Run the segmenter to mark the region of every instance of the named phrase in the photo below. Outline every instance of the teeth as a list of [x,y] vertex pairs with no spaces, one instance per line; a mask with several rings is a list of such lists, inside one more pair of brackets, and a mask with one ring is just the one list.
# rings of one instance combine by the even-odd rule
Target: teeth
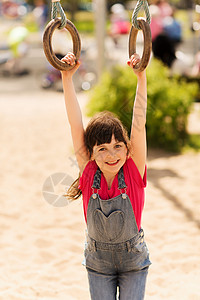
[[109,162],[107,163],[113,165],[111,164],[115,164],[119,161],[114,161],[116,162]]

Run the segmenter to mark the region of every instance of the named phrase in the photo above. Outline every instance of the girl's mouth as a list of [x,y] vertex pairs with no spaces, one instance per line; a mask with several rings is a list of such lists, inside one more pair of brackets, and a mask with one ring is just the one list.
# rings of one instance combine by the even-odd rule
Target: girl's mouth
[[106,162],[106,164],[108,164],[110,166],[114,166],[118,164],[119,160],[112,162]]

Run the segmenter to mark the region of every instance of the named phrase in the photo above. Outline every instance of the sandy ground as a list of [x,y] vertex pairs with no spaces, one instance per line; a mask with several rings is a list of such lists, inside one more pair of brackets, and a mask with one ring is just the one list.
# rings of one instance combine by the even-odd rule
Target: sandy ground
[[[69,128],[65,111],[63,94],[50,91],[42,91],[38,89],[37,82],[33,76],[29,76],[22,78],[0,79],[0,132],[1,140],[0,163],[0,180],[1,184],[0,195],[1,210],[0,215],[0,267],[0,300],[34,300],[39,299],[52,300],[89,300],[88,284],[86,271],[82,265],[85,234],[85,226],[81,200],[62,207],[56,207],[50,204],[43,196],[44,184],[48,179],[53,180],[58,173],[62,173],[65,178],[76,178],[78,171],[74,158]],[[153,264],[150,268],[145,299],[192,300],[200,300],[200,218],[200,194],[199,179],[200,154],[189,153],[184,155],[167,154],[162,151],[152,151],[148,152],[148,186],[146,192],[146,203],[143,218],[143,225]],[[195,113],[190,119],[190,131],[199,128],[199,114]],[[53,187],[51,193],[59,195],[64,191],[62,182]],[[78,98],[82,107],[87,103],[87,94],[79,94]]]

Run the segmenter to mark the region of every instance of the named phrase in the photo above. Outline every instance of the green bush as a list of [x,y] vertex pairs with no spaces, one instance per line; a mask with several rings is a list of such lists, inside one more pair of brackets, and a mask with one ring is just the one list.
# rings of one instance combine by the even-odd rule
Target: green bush
[[74,25],[76,26],[77,30],[81,33],[93,34],[95,29],[94,14],[92,12],[84,11],[77,11],[75,15]]
[[[168,71],[158,60],[153,60],[147,70],[148,92],[147,126],[147,140],[149,146],[158,147],[172,151],[180,151],[184,145],[188,137],[187,130],[187,119],[194,99],[198,91],[198,86],[194,83],[188,83],[175,77],[171,78],[168,77]],[[100,111],[107,110],[111,111],[119,117],[126,128],[130,132],[132,116],[132,110],[136,89],[137,79],[130,68],[127,67],[115,66],[111,72],[105,72],[102,77],[101,81],[93,90],[88,106],[88,115],[91,116],[95,113]]]
[[74,21],[74,25],[75,25],[78,31],[78,32],[82,33],[86,33],[90,34],[94,33],[94,22],[92,21],[87,20],[89,21]]

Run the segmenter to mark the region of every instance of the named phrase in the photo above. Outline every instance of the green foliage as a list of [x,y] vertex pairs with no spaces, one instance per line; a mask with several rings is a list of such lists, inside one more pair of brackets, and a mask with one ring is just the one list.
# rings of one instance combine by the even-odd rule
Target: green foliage
[[176,78],[168,78],[167,69],[162,66],[159,61],[155,61],[148,71],[148,95],[150,107],[147,114],[147,131],[149,144],[153,146],[160,146],[168,150],[179,151],[184,145],[187,139],[187,119],[190,112],[193,101],[198,91],[198,86],[195,84],[189,84],[183,80]]
[[74,21],[74,25],[75,25],[78,31],[78,32],[83,33],[89,33],[93,34],[94,32],[94,23],[91,21]]
[[78,11],[77,13],[76,11],[75,17],[74,24],[79,32],[90,33],[94,33],[95,24],[94,21],[94,14],[92,12],[84,11]]
[[198,134],[190,134],[188,137],[187,142],[184,147],[183,150],[183,151],[187,151],[191,150],[197,152],[200,150],[200,135]]
[[91,100],[88,106],[88,113],[90,116],[97,112],[105,110],[111,111],[119,116],[119,117],[123,122],[124,126],[129,129],[132,116],[131,107],[134,98],[134,94],[136,87],[136,81],[134,77],[130,68],[123,68],[117,65],[112,71],[112,73],[106,72],[103,74],[101,81],[94,89],[92,95]]
[[[188,83],[175,77],[171,78],[168,77],[168,71],[158,60],[153,60],[147,70],[148,90],[147,128],[147,138],[149,146],[158,147],[172,151],[180,151],[184,145],[188,138],[187,129],[187,120],[191,107],[193,101],[198,91],[198,86],[194,83]],[[97,112],[108,110],[118,115],[125,127],[130,132],[132,116],[132,110],[137,83],[137,79],[132,70],[127,67],[115,66],[111,73],[107,72],[103,74],[101,82],[94,88],[88,107],[88,113],[90,116]],[[140,98],[140,102],[144,101]]]

